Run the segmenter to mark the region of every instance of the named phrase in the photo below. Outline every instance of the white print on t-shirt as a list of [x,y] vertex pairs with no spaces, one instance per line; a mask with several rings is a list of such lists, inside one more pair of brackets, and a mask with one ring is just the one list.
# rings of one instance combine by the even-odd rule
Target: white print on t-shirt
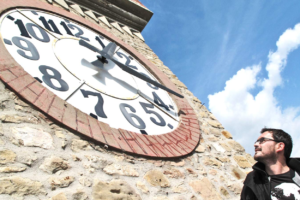
[[[276,186],[274,189],[274,190],[271,195],[271,199],[273,200],[277,200],[281,199],[285,197],[285,198],[290,197],[289,199],[298,200],[300,200],[300,189],[296,184],[292,183],[281,183],[281,184]],[[294,196],[294,198],[290,198],[293,196]]]

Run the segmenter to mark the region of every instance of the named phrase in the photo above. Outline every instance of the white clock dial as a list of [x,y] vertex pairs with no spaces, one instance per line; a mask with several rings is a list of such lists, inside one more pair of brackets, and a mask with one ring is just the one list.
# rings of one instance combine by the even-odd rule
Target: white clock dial
[[[39,81],[47,88],[58,96],[77,108],[100,121],[107,123],[112,127],[119,128],[134,132],[143,134],[156,135],[168,133],[176,129],[179,123],[179,119],[177,115],[178,110],[174,102],[167,92],[142,80],[123,70],[113,60],[120,62],[136,72],[159,83],[159,81],[140,63],[129,53],[118,47],[111,55],[105,58],[103,53],[113,42],[88,28],[59,16],[36,10],[23,9],[11,11],[1,17],[1,26],[0,28],[1,38],[10,54],[28,73]],[[88,48],[79,41],[84,41],[92,47]]]

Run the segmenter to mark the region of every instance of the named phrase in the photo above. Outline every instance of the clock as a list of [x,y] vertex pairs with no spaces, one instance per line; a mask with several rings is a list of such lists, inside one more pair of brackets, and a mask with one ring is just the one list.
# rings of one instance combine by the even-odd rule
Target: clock
[[[113,147],[125,151],[142,155],[160,157],[174,157],[184,155],[192,151],[199,140],[199,126],[194,113],[178,90],[171,84],[161,83],[160,77],[166,78],[149,64],[145,63],[143,58],[118,39],[88,23],[84,19],[76,20],[64,15],[62,9],[58,14],[49,9],[25,8],[15,8],[2,14],[0,20],[0,31],[3,48],[8,55],[18,64],[17,68],[8,69],[12,76],[20,77],[15,79],[7,75],[1,74],[1,78],[18,93],[45,113],[73,130]],[[184,116],[179,116],[180,112]]]

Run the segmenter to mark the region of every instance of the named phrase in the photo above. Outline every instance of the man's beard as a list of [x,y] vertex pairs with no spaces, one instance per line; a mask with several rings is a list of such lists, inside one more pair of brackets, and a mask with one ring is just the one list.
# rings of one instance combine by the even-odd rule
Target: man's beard
[[[275,151],[271,151],[269,154],[265,155],[259,155],[255,154],[254,156],[254,160],[258,161],[259,162],[265,163],[269,161],[273,162],[277,160],[276,154]],[[258,150],[261,152],[261,149]]]

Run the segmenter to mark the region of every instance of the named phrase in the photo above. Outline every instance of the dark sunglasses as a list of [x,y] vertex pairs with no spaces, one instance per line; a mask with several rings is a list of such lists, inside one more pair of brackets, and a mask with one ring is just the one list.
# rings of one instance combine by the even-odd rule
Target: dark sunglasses
[[255,145],[258,141],[259,144],[265,143],[263,142],[269,141],[282,142],[280,141],[268,138],[265,138],[263,137],[259,139],[254,143]]

